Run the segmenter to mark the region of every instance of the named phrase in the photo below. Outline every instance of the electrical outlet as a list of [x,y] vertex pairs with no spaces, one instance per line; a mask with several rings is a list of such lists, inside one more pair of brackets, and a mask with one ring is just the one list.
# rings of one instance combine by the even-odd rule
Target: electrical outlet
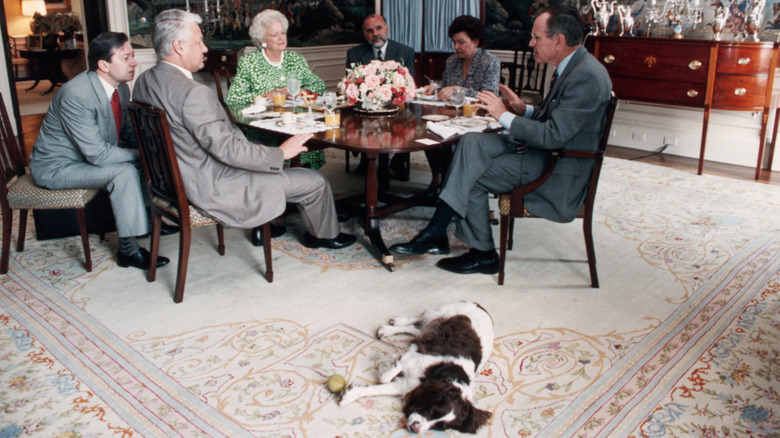
[[645,132],[633,131],[632,134],[632,139],[635,140],[642,141],[646,141],[646,134]]
[[666,136],[663,139],[662,144],[667,145],[673,146],[677,146],[678,142],[678,137]]

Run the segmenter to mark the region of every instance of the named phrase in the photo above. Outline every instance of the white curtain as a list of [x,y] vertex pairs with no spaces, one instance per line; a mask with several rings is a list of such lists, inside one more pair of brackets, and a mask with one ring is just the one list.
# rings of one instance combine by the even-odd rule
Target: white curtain
[[384,0],[382,3],[383,15],[388,23],[389,29],[389,38],[395,41],[413,48],[416,53],[422,51],[422,3],[420,0]]
[[426,0],[424,14],[425,20],[425,48],[426,52],[453,52],[452,43],[446,32],[453,19],[462,15],[469,15],[479,18],[480,8],[480,0],[463,0],[459,1],[445,0]]

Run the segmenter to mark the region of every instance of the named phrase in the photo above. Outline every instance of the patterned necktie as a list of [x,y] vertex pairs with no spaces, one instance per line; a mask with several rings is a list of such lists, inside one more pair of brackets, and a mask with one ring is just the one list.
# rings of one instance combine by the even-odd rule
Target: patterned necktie
[[557,68],[552,77],[550,85],[550,90],[552,90],[556,82],[558,77],[558,73]]
[[122,113],[120,101],[118,93],[118,90],[115,90],[112,96],[111,102],[111,106],[113,111],[117,132],[117,136],[119,137],[121,130],[121,123]]
[[378,60],[383,62],[384,60],[383,54],[382,50],[377,50],[377,58]]

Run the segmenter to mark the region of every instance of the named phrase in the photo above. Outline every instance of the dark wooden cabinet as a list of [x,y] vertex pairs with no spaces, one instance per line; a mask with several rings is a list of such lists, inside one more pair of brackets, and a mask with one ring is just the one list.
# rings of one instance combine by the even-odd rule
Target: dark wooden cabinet
[[[612,80],[615,93],[620,99],[702,108],[704,112],[698,172],[702,174],[710,110],[762,111],[761,133],[756,171],[756,180],[760,175],[762,165],[769,110],[775,107],[772,92],[778,65],[778,45],[770,42],[722,42],[703,40],[679,40],[662,38],[589,37],[585,46],[607,69]],[[774,147],[775,132],[769,151],[770,165]]]

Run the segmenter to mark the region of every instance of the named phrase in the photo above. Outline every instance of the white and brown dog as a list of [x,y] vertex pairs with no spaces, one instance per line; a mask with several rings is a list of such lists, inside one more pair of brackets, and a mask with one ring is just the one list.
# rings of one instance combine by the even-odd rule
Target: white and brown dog
[[407,429],[414,434],[432,429],[439,430],[453,429],[465,433],[474,433],[490,419],[491,413],[474,407],[472,402],[475,398],[474,383],[478,368],[488,360],[492,351],[494,336],[493,322],[486,310],[476,303],[463,301],[425,312],[417,317],[402,317],[390,319],[389,324],[379,328],[376,336],[380,338],[403,333],[415,336],[409,348],[391,367],[381,373],[378,386],[350,386],[340,395],[339,404],[343,406],[363,397],[384,395],[403,396],[403,411],[407,419]]

